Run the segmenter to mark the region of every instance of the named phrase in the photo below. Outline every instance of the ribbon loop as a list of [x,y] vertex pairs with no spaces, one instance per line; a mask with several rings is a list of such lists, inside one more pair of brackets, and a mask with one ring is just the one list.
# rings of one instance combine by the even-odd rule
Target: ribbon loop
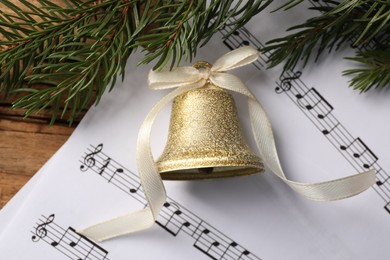
[[214,64],[211,69],[211,71],[216,72],[223,72],[227,71],[247,65],[257,60],[259,56],[259,52],[255,49],[249,46],[245,46],[234,50],[227,53],[218,59]]
[[164,89],[174,88],[191,85],[196,83],[202,79],[197,69],[192,67],[178,67],[169,71],[168,69],[164,69],[161,71],[150,71],[148,78],[148,83],[150,88],[155,90]]
[[153,158],[150,147],[150,135],[153,123],[160,110],[169,102],[179,95],[187,91],[202,87],[209,81],[217,86],[242,94],[248,97],[249,114],[253,133],[260,154],[266,165],[270,168],[272,172],[297,192],[305,197],[313,200],[324,201],[343,199],[357,194],[367,189],[375,183],[375,169],[338,179],[316,183],[300,183],[289,180],[284,173],[278,157],[271,125],[267,115],[261,105],[255,97],[239,78],[225,72],[251,63],[258,59],[258,51],[248,46],[231,51],[219,58],[211,69],[199,70],[193,67],[179,67],[172,70],[150,71],[148,81],[151,89],[161,89],[176,88],[157,103],[146,117],[139,131],[137,146],[137,164],[142,186],[148,202],[148,207],[140,211],[128,214],[87,228],[78,232],[98,241],[145,229],[153,225],[166,199],[165,189]]

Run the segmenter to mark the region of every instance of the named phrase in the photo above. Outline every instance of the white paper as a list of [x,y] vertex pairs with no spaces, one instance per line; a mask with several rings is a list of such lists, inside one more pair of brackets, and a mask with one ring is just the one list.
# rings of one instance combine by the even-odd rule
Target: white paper
[[[70,139],[58,153],[55,161],[46,169],[47,173],[36,185],[0,239],[0,255],[6,259],[192,259],[385,259],[389,257],[387,250],[390,227],[390,214],[384,207],[389,201],[389,184],[385,180],[390,166],[384,157],[390,152],[389,123],[385,119],[390,110],[386,95],[378,94],[359,95],[346,87],[347,78],[341,77],[341,70],[349,65],[337,53],[315,68],[306,68],[296,80],[293,72],[279,80],[280,70],[258,71],[254,65],[237,70],[235,74],[242,79],[259,99],[271,118],[282,163],[289,178],[302,181],[319,181],[351,174],[369,164],[381,170],[379,178],[383,183],[355,197],[342,201],[323,203],[309,201],[298,195],[268,171],[262,174],[222,180],[165,182],[169,199],[156,224],[152,229],[96,244],[79,236],[72,230],[144,207],[145,200],[137,185],[135,153],[138,128],[152,106],[167,92],[147,90],[146,83],[148,67],[135,68],[136,57],[130,61],[124,83],[117,83],[113,92],[104,96],[100,105],[90,110]],[[156,121],[152,139],[153,151],[156,157],[163,149],[167,132],[170,109],[166,108]],[[197,60],[213,61],[228,50],[217,35],[208,46],[200,51]],[[245,133],[253,148],[246,108],[245,98],[235,95]],[[248,25],[248,30],[259,39],[265,26],[255,26],[262,17]],[[255,40],[242,32],[232,37],[230,44],[251,40]],[[277,94],[276,87],[282,88],[282,81],[291,83],[291,89]],[[329,104],[333,107],[329,114]]]

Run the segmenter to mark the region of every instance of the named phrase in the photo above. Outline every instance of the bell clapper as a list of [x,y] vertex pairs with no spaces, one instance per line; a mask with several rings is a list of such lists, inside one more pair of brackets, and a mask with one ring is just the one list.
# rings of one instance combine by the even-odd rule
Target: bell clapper
[[202,168],[198,168],[198,172],[202,174],[209,174],[213,173],[214,167],[204,167]]

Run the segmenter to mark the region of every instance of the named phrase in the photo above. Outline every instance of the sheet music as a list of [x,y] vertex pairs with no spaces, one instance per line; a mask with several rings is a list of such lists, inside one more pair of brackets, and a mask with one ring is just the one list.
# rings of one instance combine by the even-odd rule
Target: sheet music
[[36,243],[42,240],[62,253],[66,256],[71,259],[104,259],[108,260],[107,256],[108,252],[94,242],[84,236],[77,233],[74,228],[70,227],[66,229],[62,227],[54,222],[55,218],[55,214],[52,214],[46,217],[42,215],[31,232],[32,234],[31,240]]
[[[390,229],[388,206],[389,201],[387,175],[390,165],[385,159],[390,149],[388,135],[390,124],[383,120],[390,110],[387,97],[377,94],[359,95],[346,87],[347,79],[340,76],[342,68],[347,65],[337,54],[327,60],[314,70],[309,68],[280,75],[280,70],[263,71],[266,54],[256,63],[236,72],[259,99],[271,118],[282,163],[291,179],[306,181],[317,181],[352,173],[372,166],[378,170],[378,185],[362,194],[347,200],[328,203],[311,202],[296,194],[268,171],[262,174],[222,180],[166,182],[168,199],[153,229],[97,244],[76,233],[75,229],[118,215],[144,207],[146,202],[136,173],[135,148],[138,129],[148,111],[166,92],[146,89],[147,68],[135,68],[136,57],[129,64],[125,81],[117,84],[113,92],[104,96],[99,106],[90,110],[72,136],[45,170],[45,174],[26,197],[23,204],[0,238],[0,255],[6,259],[157,259],[301,259],[388,259],[387,249]],[[212,62],[231,48],[247,44],[257,47],[264,41],[258,35],[264,35],[255,21],[223,43],[220,36],[216,36],[206,48],[200,51],[197,59]],[[170,107],[160,113],[152,137],[153,152],[157,157],[164,147]],[[253,146],[244,98],[235,95],[244,131]]]

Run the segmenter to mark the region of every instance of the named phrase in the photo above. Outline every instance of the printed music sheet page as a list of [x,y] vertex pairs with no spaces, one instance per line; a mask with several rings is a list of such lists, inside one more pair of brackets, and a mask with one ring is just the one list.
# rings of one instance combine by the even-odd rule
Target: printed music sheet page
[[[140,54],[130,57],[124,82],[118,82],[113,91],[105,95],[99,105],[89,111],[69,140],[29,184],[0,213],[0,254],[3,259],[34,259],[108,259],[112,260],[137,259],[227,259],[235,260],[277,259],[387,259],[390,228],[390,162],[386,157],[390,152],[390,122],[386,119],[390,111],[389,92],[373,91],[363,95],[347,87],[348,77],[341,77],[341,71],[352,65],[341,58],[354,51],[346,49],[326,57],[317,65],[281,74],[281,68],[265,70],[267,54],[263,54],[255,63],[231,72],[243,81],[263,105],[271,120],[282,165],[290,179],[305,182],[314,182],[345,176],[374,167],[377,171],[377,183],[367,191],[355,197],[335,202],[314,202],[301,197],[271,173],[269,169],[260,174],[230,179],[197,181],[165,181],[168,198],[155,224],[151,229],[98,243],[78,234],[76,230],[98,222],[144,208],[146,201],[137,173],[136,162],[136,139],[141,123],[154,104],[170,91],[152,91],[147,86],[147,75],[152,65],[137,67],[136,63]],[[260,16],[224,41],[223,36],[229,28],[222,29],[205,48],[201,49],[196,59],[212,62],[230,50],[247,44],[258,48],[290,24],[298,23],[285,18],[282,13],[267,17]],[[163,150],[168,130],[170,108],[168,105],[159,115],[154,125],[151,140],[153,153],[156,159]],[[246,99],[234,94],[244,134],[254,150],[255,146],[251,134]],[[271,25],[266,28],[258,23]],[[271,22],[280,21],[279,25]]]

